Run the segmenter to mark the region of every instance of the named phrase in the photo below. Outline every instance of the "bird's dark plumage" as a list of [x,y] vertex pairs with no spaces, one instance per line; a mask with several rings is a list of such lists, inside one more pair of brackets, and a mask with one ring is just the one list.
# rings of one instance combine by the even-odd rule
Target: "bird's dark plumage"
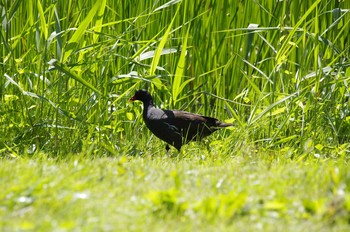
[[[130,101],[138,100],[143,102],[144,109],[143,110],[143,120],[150,131],[155,135],[170,145],[174,146],[178,150],[180,151],[182,145],[194,140],[199,140],[209,135],[220,128],[231,126],[234,124],[220,122],[218,119],[178,110],[164,110],[155,108],[152,97],[148,91],[142,90],[138,90],[132,98],[130,98]],[[170,148],[167,144],[167,150]]]

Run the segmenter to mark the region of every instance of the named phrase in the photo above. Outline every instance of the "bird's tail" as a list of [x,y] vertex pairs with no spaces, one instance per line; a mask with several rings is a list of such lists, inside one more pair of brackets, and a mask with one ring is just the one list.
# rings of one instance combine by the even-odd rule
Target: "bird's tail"
[[229,127],[234,125],[231,123],[226,123],[218,121],[217,120],[216,127]]

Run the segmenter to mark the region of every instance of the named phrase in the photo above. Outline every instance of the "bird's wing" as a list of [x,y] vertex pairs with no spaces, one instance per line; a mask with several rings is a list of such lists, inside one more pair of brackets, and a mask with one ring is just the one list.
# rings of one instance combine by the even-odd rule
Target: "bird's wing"
[[173,124],[178,128],[179,128],[183,136],[187,142],[191,141],[195,139],[200,139],[210,134],[216,130],[217,129],[212,127],[215,125],[217,120],[214,118],[207,117],[200,115],[191,113],[184,111],[172,111],[174,115]]
[[191,113],[184,111],[173,111],[176,119],[177,119],[182,122],[183,122],[184,126],[189,126],[190,124],[195,125],[204,124],[209,127],[216,125],[216,121],[218,121],[217,119],[200,115],[198,114]]

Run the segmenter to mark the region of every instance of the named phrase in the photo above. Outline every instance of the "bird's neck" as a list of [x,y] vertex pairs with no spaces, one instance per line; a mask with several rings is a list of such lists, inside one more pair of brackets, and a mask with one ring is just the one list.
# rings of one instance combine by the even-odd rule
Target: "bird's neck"
[[154,107],[154,104],[153,99],[149,99],[149,100],[143,102],[144,111],[143,109],[144,118],[147,114],[148,110]]

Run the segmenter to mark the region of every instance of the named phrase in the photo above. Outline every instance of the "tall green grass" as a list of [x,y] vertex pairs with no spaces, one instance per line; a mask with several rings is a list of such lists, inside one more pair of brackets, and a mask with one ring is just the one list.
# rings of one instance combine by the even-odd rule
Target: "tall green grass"
[[271,149],[284,149],[295,155],[318,153],[344,155],[348,148],[350,124],[349,109],[349,18],[350,1],[240,1],[226,0],[220,1],[93,1],[89,0],[51,1],[16,0],[1,2],[0,85],[0,125],[1,129],[0,152],[5,155],[18,156],[26,153],[31,154],[42,150],[51,154],[65,154],[79,152],[98,155],[125,153],[138,154],[147,144],[144,128],[140,118],[141,107],[128,104],[128,99],[137,88],[149,89],[160,107],[178,108],[234,121],[236,126],[234,130],[215,135],[228,138],[224,145],[228,150],[239,149],[241,144],[251,143]]

